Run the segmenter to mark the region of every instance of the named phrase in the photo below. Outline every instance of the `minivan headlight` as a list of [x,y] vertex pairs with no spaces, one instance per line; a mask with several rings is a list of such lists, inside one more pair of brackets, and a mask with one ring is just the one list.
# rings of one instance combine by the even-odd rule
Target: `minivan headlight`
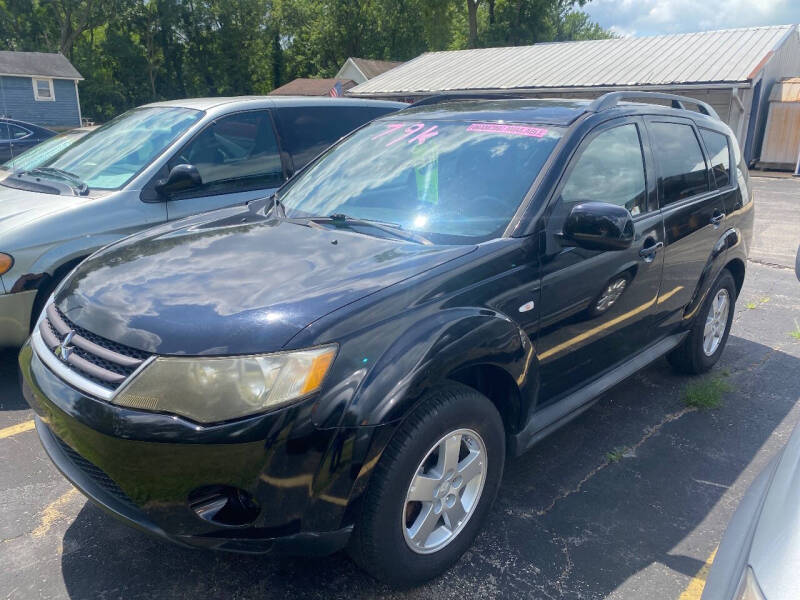
[[201,423],[213,423],[246,416],[284,405],[305,397],[319,390],[336,354],[337,346],[330,345],[310,349],[262,355],[227,357],[159,357],[149,364],[110,401],[118,406],[177,414]]
[[9,271],[12,267],[14,263],[14,260],[12,256],[8,254],[0,252],[0,275],[2,275]]

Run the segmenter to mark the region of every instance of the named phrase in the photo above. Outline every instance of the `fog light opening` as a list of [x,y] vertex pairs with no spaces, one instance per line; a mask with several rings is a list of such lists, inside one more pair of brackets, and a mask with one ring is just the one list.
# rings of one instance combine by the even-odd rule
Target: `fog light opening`
[[243,490],[231,486],[215,485],[196,489],[189,495],[188,502],[191,509],[202,520],[218,525],[233,527],[247,526],[254,522],[260,511],[259,507],[250,494]]

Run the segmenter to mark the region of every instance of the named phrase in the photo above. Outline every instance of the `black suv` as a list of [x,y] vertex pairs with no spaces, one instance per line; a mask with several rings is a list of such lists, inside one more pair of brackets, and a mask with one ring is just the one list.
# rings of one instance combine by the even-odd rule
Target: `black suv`
[[[506,456],[516,456],[588,407],[598,395],[664,354],[681,371],[697,374],[712,367],[724,349],[744,274],[754,215],[748,176],[733,134],[708,105],[677,96],[613,93],[592,102],[564,100],[434,98],[366,125],[321,155],[271,198],[161,226],[111,245],[85,260],[57,290],[20,355],[25,396],[37,414],[36,425],[44,447],[59,469],[90,498],[139,528],[182,544],[250,552],[331,552],[347,546],[359,565],[382,580],[407,586],[437,575],[459,558],[479,531],[500,483]],[[634,96],[654,103],[621,102]]]

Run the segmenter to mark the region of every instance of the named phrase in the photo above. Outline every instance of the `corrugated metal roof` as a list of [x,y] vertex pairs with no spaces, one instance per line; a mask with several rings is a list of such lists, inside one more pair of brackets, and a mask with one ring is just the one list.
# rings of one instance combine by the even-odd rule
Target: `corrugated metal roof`
[[82,80],[83,78],[66,57],[58,53],[0,51],[0,74],[9,75],[38,76]]
[[774,85],[770,95],[770,102],[800,102],[800,77],[796,77],[794,78],[787,78],[782,80]]
[[440,91],[495,89],[524,89],[575,88],[739,82],[747,82],[775,48],[790,34],[798,35],[796,25],[785,25],[632,38],[537,44],[530,46],[493,48],[427,53],[359,85],[349,91],[350,95],[422,94]]

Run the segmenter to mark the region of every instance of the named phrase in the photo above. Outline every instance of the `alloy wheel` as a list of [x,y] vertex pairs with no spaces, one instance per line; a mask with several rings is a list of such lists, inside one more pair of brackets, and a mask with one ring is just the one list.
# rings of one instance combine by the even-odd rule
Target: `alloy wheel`
[[721,288],[713,298],[706,320],[703,335],[703,350],[706,356],[711,356],[716,352],[720,345],[724,336],[727,324],[730,307],[730,297],[727,288]]
[[485,445],[479,434],[469,429],[459,429],[444,436],[430,448],[416,470],[408,488],[402,514],[402,526],[405,540],[410,549],[417,553],[428,554],[438,551],[454,540],[463,529],[479,504],[487,472],[487,458]]

